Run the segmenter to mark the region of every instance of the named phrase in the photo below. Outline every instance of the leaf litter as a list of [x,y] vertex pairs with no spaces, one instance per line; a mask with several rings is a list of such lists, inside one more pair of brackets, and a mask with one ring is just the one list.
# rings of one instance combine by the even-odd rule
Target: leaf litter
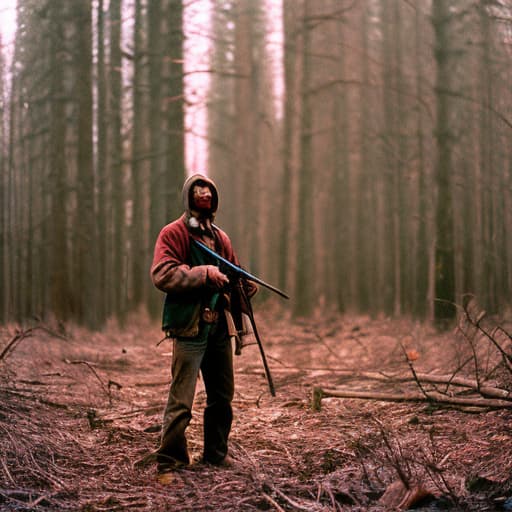
[[[199,463],[202,447],[202,412],[206,398],[201,380],[198,384],[194,413],[188,436],[193,465],[159,478],[153,464],[136,464],[157,447],[162,413],[168,389],[172,344],[167,341],[156,346],[161,334],[157,325],[143,316],[133,317],[123,330],[113,323],[99,334],[72,325],[56,337],[50,328],[34,330],[24,337],[14,325],[0,329],[0,349],[19,336],[0,363],[0,510],[25,511],[54,510],[86,512],[128,510],[167,511],[217,511],[296,510],[319,511],[370,510],[510,510],[512,499],[512,450],[511,411],[507,408],[457,407],[434,403],[417,403],[323,397],[319,411],[312,408],[313,389],[348,387],[356,390],[406,392],[418,388],[417,383],[368,379],[369,374],[411,376],[410,363],[418,373],[451,374],[457,369],[457,377],[475,378],[475,365],[463,365],[467,344],[455,331],[440,333],[428,326],[411,320],[330,314],[296,321],[273,304],[261,306],[256,314],[277,391],[275,399],[269,393],[257,347],[250,339],[241,356],[235,358],[236,388],[230,450],[236,464],[229,468],[217,468]],[[501,378],[498,363],[480,347],[486,368],[494,368],[493,383]],[[448,394],[468,392],[435,386]],[[508,389],[510,382],[497,382]]]

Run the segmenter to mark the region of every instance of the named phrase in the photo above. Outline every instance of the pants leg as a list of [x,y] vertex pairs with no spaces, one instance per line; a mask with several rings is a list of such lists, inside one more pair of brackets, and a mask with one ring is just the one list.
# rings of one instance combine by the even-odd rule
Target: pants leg
[[185,431],[192,417],[192,408],[199,371],[207,345],[206,341],[194,340],[183,340],[179,339],[174,341],[172,365],[172,379],[169,391],[167,403],[164,412],[161,440],[160,446],[157,451],[159,462],[178,462],[188,464],[190,461],[188,453]]
[[233,417],[231,404],[234,394],[234,384],[232,350],[231,343],[226,334],[220,337],[211,336],[201,366],[201,370],[203,377],[206,391],[207,403],[204,413],[204,460],[215,464],[221,462],[228,453],[228,440]]

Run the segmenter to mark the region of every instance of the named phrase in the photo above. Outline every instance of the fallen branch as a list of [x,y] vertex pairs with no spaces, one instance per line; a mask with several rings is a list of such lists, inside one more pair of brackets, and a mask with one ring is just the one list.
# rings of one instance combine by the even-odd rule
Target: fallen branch
[[38,330],[42,330],[54,337],[66,340],[67,338],[53,331],[47,327],[43,325],[36,325],[38,326],[31,327],[27,329],[22,330],[18,330],[15,336],[9,341],[0,354],[0,361],[4,359],[11,349],[13,350],[15,345],[22,340],[28,337],[31,337],[34,331]]
[[74,365],[81,364],[85,365],[93,374],[99,382],[103,390],[107,396],[111,405],[112,399],[111,387],[116,387],[118,390],[122,388],[122,385],[110,379],[106,385],[94,368],[93,363],[83,360],[73,360],[65,359],[64,361],[68,364]]
[[15,344],[19,342],[25,338],[30,337],[32,334],[33,328],[19,332],[11,339],[3,350],[0,355],[0,361],[3,360],[10,350],[13,349]]
[[[485,386],[479,385],[477,381],[461,377],[455,377],[448,375],[439,375],[424,373],[420,373],[416,372],[416,378],[424,383],[437,384],[444,384],[468,388],[474,391],[478,391],[483,397],[496,398],[505,400],[512,399],[511,392],[505,389],[491,386]],[[397,374],[392,374],[386,375],[374,372],[364,372],[353,374],[355,378],[359,377],[367,379],[392,383],[395,382],[417,382],[414,377]]]
[[326,389],[315,387],[313,390],[312,409],[317,410],[321,410],[321,401],[323,398],[330,397],[354,399],[363,399],[383,401],[402,402],[421,402],[442,404],[447,405],[468,406],[499,409],[500,408],[512,408],[512,401],[496,399],[478,398],[479,397],[469,398],[449,397],[438,392],[431,391],[424,393],[386,393],[371,391],[363,391],[332,389]]

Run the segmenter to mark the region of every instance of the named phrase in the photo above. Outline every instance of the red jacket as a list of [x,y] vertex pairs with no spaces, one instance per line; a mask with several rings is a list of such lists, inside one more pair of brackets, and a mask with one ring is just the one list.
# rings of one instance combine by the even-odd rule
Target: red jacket
[[[185,213],[178,219],[165,226],[161,231],[156,241],[151,272],[151,278],[156,287],[167,294],[165,306],[163,327],[174,337],[193,337],[199,334],[202,309],[209,304],[209,299],[219,291],[210,286],[207,277],[207,264],[193,264],[191,245],[191,239],[205,241],[198,226],[200,220],[212,230],[215,245],[214,250],[221,256],[234,264],[239,265],[230,240],[227,234],[212,223],[215,215],[218,203],[218,194],[214,182],[208,178],[200,175],[194,175],[185,182],[183,189],[183,198]],[[198,179],[208,183],[213,193],[212,210],[206,220],[191,208],[190,192]],[[242,314],[245,310],[239,288],[235,287],[229,295],[224,294],[223,306],[231,312],[235,326],[238,331],[243,331]],[[253,283],[243,282],[245,293],[250,297],[258,290]],[[213,245],[213,240],[209,237],[209,242]]]
[[[178,296],[184,292],[198,291],[207,287],[206,266],[202,265],[192,267],[190,261],[190,238],[201,241],[201,237],[197,234],[191,233],[187,227],[187,215],[183,214],[180,218],[167,225],[161,230],[155,245],[153,262],[151,272],[153,282],[157,288],[166,293]],[[216,226],[212,226],[216,240],[216,252],[224,258],[237,265],[239,264],[232,247],[231,242],[227,234]]]

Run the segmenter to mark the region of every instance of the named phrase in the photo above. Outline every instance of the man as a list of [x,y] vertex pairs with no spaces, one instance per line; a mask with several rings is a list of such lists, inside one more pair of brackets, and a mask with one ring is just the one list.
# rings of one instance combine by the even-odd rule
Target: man
[[252,296],[257,288],[248,281],[231,287],[228,277],[219,270],[217,263],[193,244],[192,240],[199,240],[226,259],[238,265],[229,237],[213,223],[218,206],[218,192],[213,180],[199,174],[187,178],[183,187],[183,199],[185,210],[182,216],[162,229],[156,242],[151,274],[154,285],[167,294],[163,313],[163,329],[173,338],[172,379],[164,414],[160,446],[157,451],[158,471],[165,472],[190,463],[185,432],[191,418],[197,379],[200,371],[205,385],[207,403],[204,413],[204,441],[203,462],[219,465],[229,465],[233,462],[228,454],[228,441],[232,420],[232,402],[234,390],[231,338],[240,335],[243,327],[241,292]]

